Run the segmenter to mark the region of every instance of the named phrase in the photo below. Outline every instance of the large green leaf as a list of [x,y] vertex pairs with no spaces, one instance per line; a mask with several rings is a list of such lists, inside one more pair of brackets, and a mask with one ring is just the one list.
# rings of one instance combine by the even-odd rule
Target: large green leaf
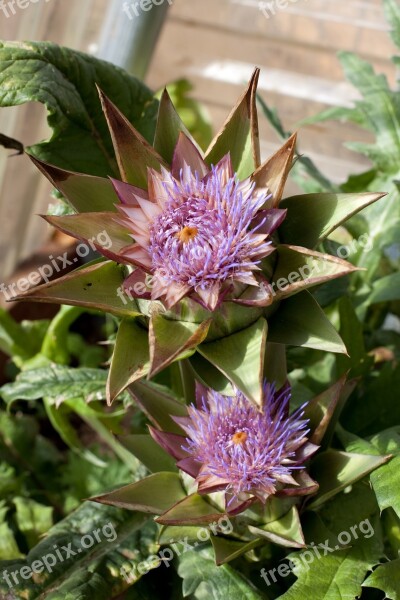
[[195,600],[226,600],[227,596],[231,600],[261,600],[264,596],[257,590],[240,574],[231,567],[227,565],[217,567],[214,562],[211,550],[207,548],[203,548],[185,552],[179,559],[179,564],[178,573],[183,580],[183,598],[191,597]]
[[[52,600],[79,600],[93,598],[97,600],[112,600],[121,594],[135,579],[126,577],[126,573],[136,574],[137,579],[143,574],[137,570],[139,563],[144,562],[156,551],[156,526],[152,523],[145,524],[148,516],[85,502],[80,508],[49,530],[45,539],[32,549],[24,560],[3,561],[0,565],[1,573],[6,569],[18,574],[18,586],[11,580],[13,591],[10,597],[10,588],[4,578],[0,579],[0,593],[1,597],[22,598],[29,600],[40,600],[44,598]],[[19,570],[25,566],[25,576],[33,565],[37,572],[25,580],[20,576]],[[156,568],[158,564],[153,562],[148,569]],[[56,553],[58,549],[62,561]],[[46,561],[50,568],[45,567]]]
[[339,335],[318,304],[307,290],[283,301],[276,313],[268,321],[269,329],[268,342],[319,349],[327,352],[346,353],[346,348]]
[[[317,512],[305,512],[302,521],[307,540],[309,544],[307,550],[288,555],[290,569],[297,576],[297,581],[282,597],[286,600],[313,598],[324,600],[335,600],[340,599],[353,600],[361,596],[361,585],[369,569],[378,563],[384,552],[382,536],[379,521],[379,508],[368,485],[361,483],[350,487],[346,493],[332,499]],[[279,573],[269,571],[268,575],[270,583],[274,581],[272,574],[278,579]]]
[[360,596],[362,583],[367,572],[380,559],[380,553],[374,546],[373,542],[366,540],[364,544],[360,544],[355,546],[341,549],[320,559],[316,558],[311,549],[307,558],[308,562],[301,560],[301,555],[290,555],[290,559],[295,565],[293,571],[296,576],[297,580],[286,593],[280,596],[280,600],[306,600],[311,598],[321,600],[337,600],[341,599],[352,600]]
[[391,600],[400,600],[400,579],[399,575],[400,571],[400,557],[399,559],[382,564],[376,568],[370,576],[362,583],[363,587],[372,588],[376,588],[383,591],[385,594],[385,598]]
[[67,399],[83,396],[88,400],[105,398],[105,388],[107,376],[107,371],[99,369],[79,368],[73,368],[62,365],[51,364],[44,368],[27,370],[20,373],[14,382],[4,385],[0,390],[1,395],[8,404],[18,400],[34,400],[46,397],[52,398],[58,405]]
[[117,315],[134,317],[140,314],[135,303],[123,293],[124,271],[123,267],[110,261],[98,262],[89,266],[79,269],[46,284],[40,285],[18,296],[19,300],[35,302],[57,303],[97,309]]
[[267,331],[267,322],[261,318],[256,323],[241,331],[214,342],[205,343],[198,347],[198,352],[216,367],[253,402],[260,405],[262,400],[262,385],[265,347]]
[[0,106],[19,105],[30,101],[44,103],[48,111],[48,123],[53,131],[50,140],[30,147],[29,152],[40,159],[66,169],[103,176],[113,175],[118,177],[118,172],[111,141],[96,89],[95,83],[115,102],[131,123],[149,139],[153,139],[157,101],[153,99],[150,91],[136,79],[117,67],[88,55],[50,43],[24,42],[5,42],[0,45]]
[[340,225],[359,211],[380,199],[384,194],[377,193],[351,194],[344,194],[322,193],[320,194],[309,194],[290,197],[283,200],[280,207],[288,210],[286,218],[279,230],[281,240],[285,243],[314,248],[326,237]]

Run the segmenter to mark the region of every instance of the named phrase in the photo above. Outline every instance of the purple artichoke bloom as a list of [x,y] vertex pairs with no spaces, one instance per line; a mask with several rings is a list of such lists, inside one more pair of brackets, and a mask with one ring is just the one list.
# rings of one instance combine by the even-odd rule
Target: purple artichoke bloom
[[224,490],[226,495],[226,506],[229,513],[238,512],[257,500],[265,503],[269,497],[275,494],[286,495],[304,495],[315,491],[314,483],[304,471],[303,462],[317,450],[317,446],[307,441],[308,420],[304,419],[304,405],[289,415],[290,389],[286,386],[277,392],[274,385],[265,382],[263,401],[261,409],[250,401],[238,390],[233,397],[225,397],[214,391],[198,387],[197,406],[188,406],[188,417],[175,419],[186,434],[186,438],[173,434],[151,430],[154,439],[176,458],[181,469],[196,478],[199,493],[204,494]]
[[[190,295],[209,310],[214,310],[236,284],[259,286],[261,280],[254,275],[256,271],[260,272],[259,262],[274,250],[268,237],[284,218],[286,212],[263,209],[271,195],[264,190],[259,190],[250,178],[241,182],[233,172],[230,156],[226,156],[214,167],[208,168],[195,148],[182,133],[175,152],[171,173],[162,167],[160,172],[149,170],[149,190],[148,195],[141,189],[114,181],[121,203],[118,207],[121,215],[118,219],[131,233],[136,243],[122,250],[121,258],[131,262],[148,274],[152,274],[151,296],[153,300],[161,298],[169,308],[185,296]],[[139,272],[135,272],[132,279],[128,278],[125,283],[128,289],[133,280],[137,281]]]

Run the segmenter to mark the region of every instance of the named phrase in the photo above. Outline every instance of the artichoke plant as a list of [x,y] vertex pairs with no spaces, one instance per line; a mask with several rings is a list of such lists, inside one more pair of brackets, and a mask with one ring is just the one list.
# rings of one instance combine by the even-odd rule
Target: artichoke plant
[[69,171],[32,159],[69,202],[76,214],[45,217],[49,223],[97,249],[104,258],[21,295],[18,299],[78,305],[109,312],[121,318],[108,378],[107,395],[110,403],[125,389],[145,376],[151,378],[175,361],[183,359],[182,367],[189,376],[225,395],[233,395],[235,388],[260,407],[263,400],[263,382],[265,377],[280,387],[286,380],[284,345],[294,345],[341,353],[347,352],[338,334],[308,290],[312,287],[348,274],[355,270],[351,264],[339,258],[315,250],[317,245],[348,218],[383,195],[378,193],[352,194],[310,194],[283,198],[284,187],[295,158],[296,135],[292,136],[273,156],[261,164],[256,104],[256,88],[259,73],[256,69],[245,91],[206,152],[202,152],[183,125],[165,91],[160,102],[154,145],[150,146],[100,90],[100,96],[113,142],[121,180],[107,179]]
[[[286,372],[285,345],[301,346],[346,354],[344,343],[308,289],[355,271],[350,263],[315,249],[339,225],[384,194],[309,194],[283,198],[284,187],[295,158],[295,134],[270,158],[261,164],[256,106],[257,68],[245,91],[206,152],[202,152],[181,122],[166,91],[162,95],[153,147],[149,145],[105,95],[99,92],[114,146],[121,179],[106,179],[69,171],[32,159],[68,201],[76,214],[45,217],[49,223],[96,249],[103,257],[71,273],[22,294],[19,299],[77,305],[108,312],[120,319],[108,380],[107,395],[110,404],[127,387],[151,423],[149,435],[132,435],[124,442],[152,473],[146,478],[93,500],[153,514],[161,525],[160,544],[195,533],[196,528],[226,517],[233,520],[229,538],[215,528],[211,537],[219,565],[268,541],[294,548],[305,546],[299,515],[316,508],[390,458],[341,452],[329,447],[337,419],[354,383],[342,379],[307,404],[290,409],[291,391]],[[178,360],[184,400],[149,380]]]

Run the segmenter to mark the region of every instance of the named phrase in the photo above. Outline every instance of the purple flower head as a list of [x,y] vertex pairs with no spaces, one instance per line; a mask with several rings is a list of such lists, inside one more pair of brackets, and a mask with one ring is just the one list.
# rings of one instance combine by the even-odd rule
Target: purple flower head
[[286,210],[264,209],[271,194],[264,189],[258,189],[255,182],[250,178],[240,181],[233,171],[230,156],[226,155],[216,166],[208,168],[195,148],[182,133],[176,149],[171,171],[161,167],[161,171],[148,170],[148,192],[124,183],[113,181],[122,204],[117,205],[121,216],[116,218],[130,231],[135,243],[121,250],[121,259],[140,268],[126,282],[126,286],[140,278],[140,272],[151,274],[152,278],[151,299],[163,299],[167,307],[171,307],[185,296],[191,296],[209,310],[214,310],[234,287],[248,285],[258,287],[264,282],[259,263],[274,250],[269,237],[285,218]]
[[205,494],[223,490],[226,492],[227,508],[232,513],[257,500],[265,503],[268,497],[277,493],[292,495],[310,493],[310,480],[303,470],[305,460],[318,448],[307,441],[308,420],[304,419],[304,405],[289,415],[290,388],[286,387],[277,392],[274,385],[265,382],[263,402],[261,408],[251,402],[238,390],[233,397],[225,397],[215,391],[199,388],[196,406],[188,406],[188,417],[175,419],[185,432],[186,438],[152,430],[153,437],[178,460],[178,466],[196,478],[199,493]]
[[254,185],[248,182],[240,183],[235,176],[227,178],[225,168],[215,166],[206,178],[201,179],[197,172],[193,174],[189,169],[181,170],[179,182],[169,175],[164,184],[168,199],[162,212],[153,222],[150,228],[150,238],[149,251],[152,261],[152,269],[161,287],[167,289],[171,286],[181,286],[182,290],[194,289],[207,305],[215,306],[218,300],[221,284],[233,279],[251,285],[258,285],[252,273],[261,258],[270,252],[270,242],[265,240],[267,235],[258,233],[262,223],[252,229],[251,224],[256,214],[266,200],[265,194],[254,198]]

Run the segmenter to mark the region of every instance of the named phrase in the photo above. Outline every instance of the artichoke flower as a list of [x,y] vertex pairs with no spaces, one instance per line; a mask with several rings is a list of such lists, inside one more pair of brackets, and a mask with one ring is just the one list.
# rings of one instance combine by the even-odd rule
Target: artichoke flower
[[258,407],[237,390],[234,396],[226,398],[214,391],[197,386],[197,406],[188,406],[188,417],[175,417],[175,421],[179,424],[187,437],[160,431],[150,426],[150,433],[155,441],[178,461],[177,466],[196,480],[198,494],[202,495],[224,490],[225,494],[225,509],[228,514],[235,514],[258,500],[265,505],[268,498],[279,492],[280,496],[300,493],[296,488],[309,493],[314,490],[316,486],[303,489],[299,482],[304,481],[303,464],[319,447],[307,441],[308,420],[304,418],[304,405],[289,415],[290,389],[286,386],[277,392],[275,386],[264,382],[262,406]]
[[[198,384],[196,404],[188,405],[176,398],[165,387],[143,380],[132,385],[132,393],[150,421],[149,434],[133,434],[120,440],[150,471],[148,477],[93,498],[96,502],[154,515],[155,521],[160,524],[159,543],[167,545],[176,540],[200,539],[199,531],[209,528],[217,564],[225,563],[242,554],[268,543],[294,548],[304,548],[306,543],[302,527],[303,515],[318,511],[324,503],[389,460],[391,456],[376,456],[345,452],[330,446],[340,411],[357,384],[355,380],[347,382],[345,375],[330,388],[300,407],[290,410],[291,388],[287,383],[278,390],[268,382],[264,382],[262,406],[258,407],[239,391],[227,398]],[[216,525],[229,520],[229,531]]]
[[185,366],[195,378],[225,395],[234,396],[237,389],[258,406],[263,402],[263,381],[265,377],[282,385],[286,377],[283,367],[277,374],[274,363],[283,364],[285,345],[301,346],[345,354],[346,349],[338,334],[308,289],[356,270],[350,263],[315,249],[332,231],[357,212],[381,197],[379,193],[351,194],[309,194],[283,198],[283,190],[295,157],[296,135],[292,136],[272,157],[261,164],[255,91],[260,70],[256,69],[246,89],[208,149],[203,153],[181,122],[166,91],[161,98],[153,147],[149,144],[100,90],[100,97],[114,146],[120,179],[112,171],[108,179],[68,171],[32,158],[34,162],[69,202],[76,214],[65,216],[45,216],[47,222],[100,252],[103,258],[60,278],[22,293],[19,299],[76,305],[109,312],[121,319],[110,369],[107,390],[109,404],[127,387],[145,376],[151,378],[176,360],[186,359]]

